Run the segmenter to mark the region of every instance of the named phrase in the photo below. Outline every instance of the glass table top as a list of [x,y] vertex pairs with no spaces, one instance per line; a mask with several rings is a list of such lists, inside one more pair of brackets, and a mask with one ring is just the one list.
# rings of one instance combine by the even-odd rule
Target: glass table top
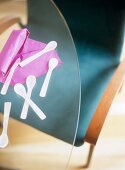
[[[42,42],[47,43],[51,41],[57,41],[57,46],[56,50],[62,62],[62,65],[52,73],[46,97],[44,98],[40,98],[39,95],[40,88],[44,81],[46,75],[41,76],[36,79],[36,85],[32,93],[32,99],[37,105],[41,109],[46,113],[46,119],[44,120],[39,119],[38,117],[30,107],[28,113],[27,119],[25,120],[20,119],[20,115],[24,101],[14,92],[13,86],[9,87],[8,93],[4,96],[0,94],[0,111],[4,112],[3,108],[4,102],[9,101],[12,103],[11,111],[10,130],[11,133],[9,146],[2,151],[4,152],[6,157],[10,150],[14,150],[12,156],[9,160],[10,164],[13,162],[13,154],[17,154],[17,168],[21,169],[25,163],[28,169],[30,168],[30,164],[34,163],[31,168],[35,170],[35,165],[39,167],[38,169],[54,170],[58,169],[63,170],[67,168],[68,163],[69,159],[75,139],[77,128],[79,116],[80,98],[80,85],[79,68],[77,56],[74,43],[69,29],[66,22],[61,13],[53,1],[47,0],[36,1],[34,0],[28,0],[28,22],[25,27],[30,31],[30,38]],[[17,146],[13,136],[15,134],[20,138],[21,134],[23,137],[24,143],[17,139]],[[18,162],[18,155],[22,158],[22,163]],[[26,140],[29,135],[31,131],[31,135],[30,139]],[[23,133],[20,128],[18,133],[18,126],[23,129]],[[22,147],[21,151],[18,150],[20,145]],[[12,128],[14,123],[16,130]],[[34,156],[30,158],[32,151]],[[19,120],[18,124],[15,120]],[[3,84],[1,83],[1,89]],[[14,148],[16,144],[16,149]],[[40,161],[38,164],[38,159]]]

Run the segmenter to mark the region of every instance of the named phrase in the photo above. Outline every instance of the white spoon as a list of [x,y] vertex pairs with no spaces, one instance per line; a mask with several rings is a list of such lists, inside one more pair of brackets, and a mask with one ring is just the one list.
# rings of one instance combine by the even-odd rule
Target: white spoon
[[45,47],[44,49],[37,53],[33,55],[32,55],[26,59],[21,62],[20,61],[20,66],[23,67],[36,59],[40,57],[42,57],[40,56],[50,51],[54,50],[57,46],[57,42],[55,41],[50,41]]
[[44,81],[41,89],[40,94],[41,97],[45,97],[46,95],[46,94],[48,87],[51,76],[52,73],[54,69],[58,64],[58,60],[55,58],[51,58],[49,61],[48,68],[48,72],[47,73]]
[[9,141],[7,133],[8,124],[10,112],[11,106],[11,102],[5,102],[4,107],[4,114],[3,125],[3,129],[2,133],[0,137],[0,148],[4,148],[8,145]]
[[29,98],[28,97],[26,94],[26,92],[25,88],[22,84],[18,83],[14,86],[14,88],[15,92],[27,101],[28,104],[29,102],[30,107],[34,110],[39,117],[41,120],[42,118],[42,120],[46,118],[45,114],[41,111],[39,107]]
[[12,78],[15,70],[19,64],[20,62],[20,58],[18,58],[15,62],[11,68],[7,77],[2,88],[0,93],[3,95],[5,95],[6,94],[10,84]]
[[[30,99],[32,92],[33,89],[36,83],[36,77],[32,75],[28,76],[26,80],[27,90],[27,95],[29,99]],[[25,100],[21,114],[20,118],[22,119],[26,119],[28,111],[29,106],[29,102],[28,104],[27,100]]]

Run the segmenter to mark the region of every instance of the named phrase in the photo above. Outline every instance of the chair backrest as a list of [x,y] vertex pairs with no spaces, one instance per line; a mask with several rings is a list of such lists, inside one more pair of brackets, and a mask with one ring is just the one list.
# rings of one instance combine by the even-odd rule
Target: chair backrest
[[114,0],[107,1],[109,0],[92,0],[94,1],[88,0],[79,0],[72,3],[72,0],[62,1],[64,0],[54,0],[60,10],[65,18],[67,22],[73,37],[75,43],[76,43],[77,52],[79,55],[81,44],[85,42],[88,44],[93,44],[97,46],[101,46],[107,49],[112,53],[114,54],[115,58],[118,51],[120,53],[123,40],[124,31],[125,5],[124,0],[120,0],[119,3],[112,1]]
[[125,4],[123,0],[117,2],[106,0],[79,0],[75,1],[69,0],[65,1],[61,0],[54,0],[58,7],[61,11],[67,22],[73,37],[75,43],[78,56],[79,60],[81,80],[81,86],[82,84],[81,93],[81,109],[80,118],[77,136],[76,140],[76,144],[79,145],[83,143],[85,135],[94,114],[111,78],[113,74],[119,63],[123,43],[124,35],[124,30],[125,8]]

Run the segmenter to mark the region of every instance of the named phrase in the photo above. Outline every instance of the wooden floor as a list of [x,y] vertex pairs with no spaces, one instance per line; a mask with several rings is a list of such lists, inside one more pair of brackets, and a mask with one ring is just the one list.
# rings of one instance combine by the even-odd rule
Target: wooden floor
[[[71,146],[59,140],[55,139],[36,130],[12,119],[11,119],[9,123],[9,137],[10,141],[9,146],[5,149],[0,149],[0,165],[6,167],[24,170],[64,170],[66,166],[71,149]],[[102,131],[94,153],[91,165],[89,169],[92,170],[116,170],[114,169],[121,170],[125,170],[125,131],[123,127],[125,123],[125,115],[119,116],[114,115],[109,115],[107,119],[104,127]],[[83,164],[85,163],[89,145],[86,143],[81,147],[74,147],[74,148],[70,162],[69,170],[77,170],[81,169]]]
[[[32,128],[12,119],[9,122],[9,129],[8,133],[10,142],[8,147],[5,149],[0,149],[0,166],[23,170],[64,170],[66,166],[71,149],[71,146],[59,140],[53,138]],[[125,114],[120,115],[121,111],[119,108],[117,116],[112,113],[108,116],[102,131],[94,153],[91,165],[88,170],[125,170]],[[25,1],[5,1],[1,0],[0,3],[0,19],[4,16],[12,14],[17,15],[21,17],[23,22],[26,23],[26,6]],[[69,170],[80,170],[85,163],[89,145],[85,143],[83,146],[77,148],[75,147],[73,151],[69,166]],[[15,28],[19,28],[18,24],[14,26],[7,30],[4,34],[0,36],[0,49],[2,49],[11,30]],[[119,95],[118,100],[119,102],[120,100],[124,101],[124,95]],[[0,120],[2,117],[0,114]]]

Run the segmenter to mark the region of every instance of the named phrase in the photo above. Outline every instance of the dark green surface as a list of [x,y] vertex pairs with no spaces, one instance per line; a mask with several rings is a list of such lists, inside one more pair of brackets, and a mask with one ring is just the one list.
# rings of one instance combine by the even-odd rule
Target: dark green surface
[[124,32],[125,7],[125,1],[123,0],[116,1],[112,0],[79,0],[75,1],[69,0],[55,0],[55,1],[65,18],[67,22],[73,37],[76,47],[79,60],[80,68],[81,81],[82,85],[81,96],[81,105],[80,120],[77,135],[76,141],[76,145],[82,145],[83,141],[85,135],[89,124],[92,117],[105,90],[115,70],[118,65],[123,42]]

